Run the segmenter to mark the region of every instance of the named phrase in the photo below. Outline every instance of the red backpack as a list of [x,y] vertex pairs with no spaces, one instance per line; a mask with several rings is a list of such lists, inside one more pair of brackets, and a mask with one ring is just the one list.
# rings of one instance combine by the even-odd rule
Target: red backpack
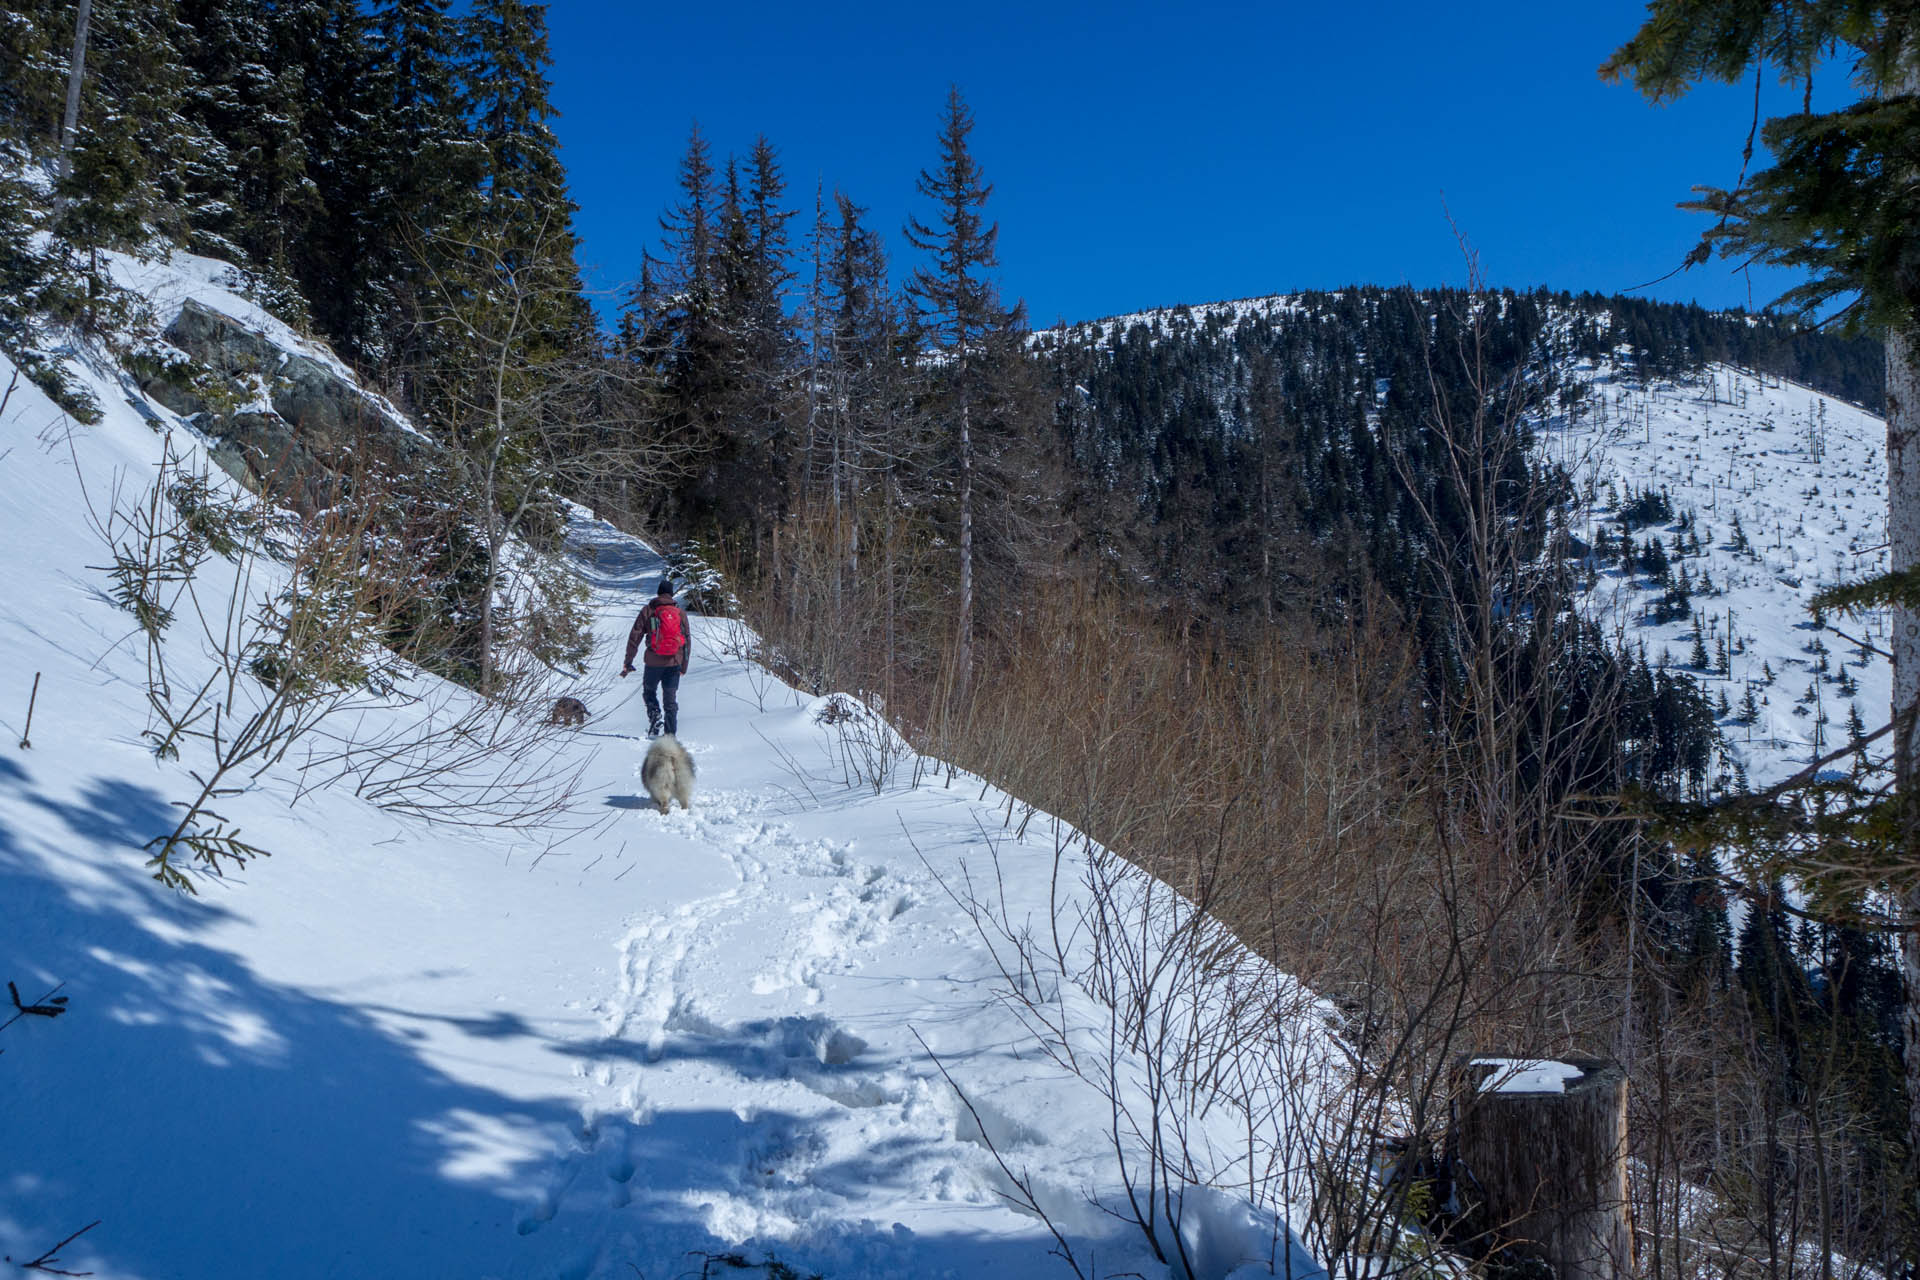
[[683,613],[677,605],[654,606],[649,615],[648,638],[647,648],[649,653],[662,657],[678,657],[687,640]]

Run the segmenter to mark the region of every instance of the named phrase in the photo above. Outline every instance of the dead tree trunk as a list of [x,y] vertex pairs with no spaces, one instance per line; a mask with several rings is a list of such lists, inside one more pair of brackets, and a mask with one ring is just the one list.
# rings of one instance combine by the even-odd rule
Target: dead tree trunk
[[[1899,900],[1908,924],[1900,938],[1905,1066],[1909,1143],[1920,1153],[1920,1128],[1920,877],[1913,869],[1920,864],[1920,735],[1920,612],[1899,601],[1893,606],[1890,642],[1892,673],[1891,719],[1895,727],[1893,755],[1900,820],[1900,845],[1908,875]],[[1885,335],[1888,480],[1889,572],[1897,574],[1920,568],[1920,316],[1889,327]],[[1901,66],[1895,88],[1899,93],[1920,93],[1920,60],[1909,53]]]
[[1455,1193],[1462,1213],[1456,1237],[1477,1252],[1546,1262],[1556,1280],[1622,1280],[1632,1274],[1633,1256],[1626,1171],[1627,1078],[1619,1065],[1587,1059],[1552,1062],[1478,1058],[1461,1066],[1450,1138]]
[[76,20],[75,37],[71,54],[66,102],[59,142],[59,152],[52,224],[57,235],[66,204],[67,181],[71,170],[71,152],[76,136],[90,20],[91,0],[80,0]]

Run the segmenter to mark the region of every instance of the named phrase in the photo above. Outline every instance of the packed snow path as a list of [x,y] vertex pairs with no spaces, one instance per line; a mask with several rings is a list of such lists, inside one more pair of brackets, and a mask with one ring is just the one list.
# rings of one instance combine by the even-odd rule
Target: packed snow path
[[[1089,1201],[1114,1192],[1106,1104],[1039,1056],[995,995],[1001,976],[941,880],[995,875],[1013,917],[1043,919],[1053,858],[1041,821],[1024,842],[1005,831],[1005,798],[972,780],[898,773],[880,789],[849,777],[825,700],[796,695],[744,656],[751,639],[724,621],[694,618],[695,658],[681,690],[681,734],[701,769],[693,812],[653,812],[634,776],[646,746],[638,677],[617,678],[626,631],[662,568],[648,549],[584,518],[571,547],[599,615],[594,670],[577,686],[593,717],[567,744],[597,826],[564,844],[401,820],[335,788],[300,797],[292,764],[219,807],[273,855],[185,897],[151,881],[140,848],[173,825],[191,761],[157,762],[143,738],[145,667],[129,618],[102,593],[101,549],[80,515],[82,479],[97,503],[119,475],[136,491],[152,476],[166,415],[99,371],[106,421],[78,431],[24,383],[0,424],[0,542],[9,556],[0,623],[0,968],[29,1001],[56,987],[72,1004],[61,1019],[21,1018],[0,1036],[0,1253],[23,1262],[98,1219],[59,1253],[62,1267],[122,1280],[194,1277],[671,1277],[700,1273],[700,1254],[733,1251],[833,1277],[1065,1275],[1044,1225],[1007,1206],[993,1143],[1101,1271],[1164,1275],[1131,1232]],[[1211,1280],[1248,1263],[1265,1275],[1275,1242],[1251,1212],[1225,1198],[1192,1223]],[[34,672],[42,675],[29,750],[17,749]],[[252,316],[214,285],[191,281],[193,295]],[[970,1112],[944,1079],[929,1047],[965,1090]]]

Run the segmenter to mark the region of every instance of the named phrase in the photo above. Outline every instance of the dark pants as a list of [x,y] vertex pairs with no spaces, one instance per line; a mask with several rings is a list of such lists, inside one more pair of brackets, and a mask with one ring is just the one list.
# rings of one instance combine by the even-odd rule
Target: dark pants
[[664,694],[664,732],[671,735],[677,733],[677,690],[681,675],[681,669],[677,665],[664,667],[648,666],[643,667],[643,697],[649,720],[649,732],[660,732],[663,726],[661,698]]

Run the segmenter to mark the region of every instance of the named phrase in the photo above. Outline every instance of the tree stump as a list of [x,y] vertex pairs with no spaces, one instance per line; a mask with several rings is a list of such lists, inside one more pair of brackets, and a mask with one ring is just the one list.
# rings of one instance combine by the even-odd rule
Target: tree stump
[[1475,1253],[1499,1256],[1526,1272],[1544,1263],[1556,1280],[1622,1280],[1632,1274],[1633,1250],[1627,1191],[1627,1078],[1618,1064],[1592,1059],[1559,1060],[1471,1058],[1458,1067],[1450,1142],[1460,1227],[1453,1238],[1472,1242]]

